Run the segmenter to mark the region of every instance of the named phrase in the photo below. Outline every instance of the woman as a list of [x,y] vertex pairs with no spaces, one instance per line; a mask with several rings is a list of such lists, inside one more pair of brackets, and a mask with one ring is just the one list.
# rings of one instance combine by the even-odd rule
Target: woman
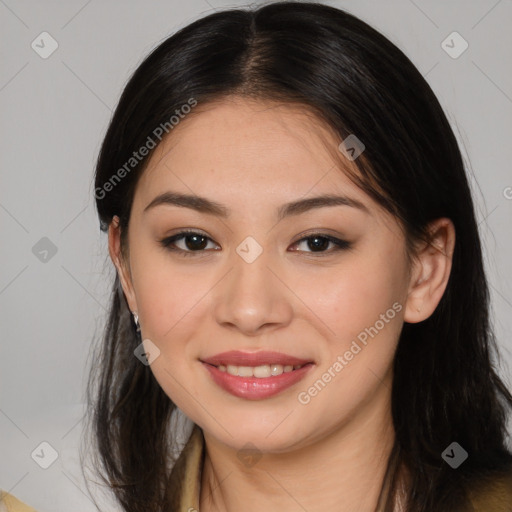
[[[95,197],[103,231],[108,231],[110,255],[116,269],[110,314],[90,382],[91,422],[102,475],[124,511],[334,510],[339,511],[511,511],[512,496],[512,456],[506,445],[506,421],[512,399],[491,362],[496,348],[488,317],[489,297],[473,204],[459,149],[448,122],[430,87],[406,56],[387,39],[356,17],[335,8],[302,2],[278,3],[251,10],[222,11],[198,20],[165,41],[147,57],[127,84],[109,127],[96,166]],[[188,421],[189,431],[178,428],[178,418]]]

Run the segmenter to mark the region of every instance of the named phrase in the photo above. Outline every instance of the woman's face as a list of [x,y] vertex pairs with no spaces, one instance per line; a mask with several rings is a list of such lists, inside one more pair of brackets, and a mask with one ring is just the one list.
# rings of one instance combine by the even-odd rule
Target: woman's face
[[[124,274],[123,287],[132,311],[137,311],[146,347],[154,358],[154,345],[160,351],[150,367],[165,392],[180,409],[209,435],[237,450],[250,442],[260,449],[278,452],[312,443],[344,427],[375,416],[376,410],[389,410],[392,361],[403,321],[410,282],[404,238],[397,221],[348,179],[324,144],[326,140],[335,150],[340,142],[315,118],[289,106],[232,98],[210,105],[181,122],[157,148],[137,186],[129,224],[129,273]],[[215,366],[231,362],[230,371],[255,376],[235,376],[203,361],[230,350],[243,352],[242,359],[217,360]],[[163,193],[188,196],[181,204],[161,201],[147,207]],[[284,355],[245,361],[243,355],[274,351]],[[198,234],[172,240],[167,248],[161,243],[187,229]],[[336,204],[310,200],[321,196],[345,197]],[[289,372],[293,357],[309,364]],[[328,236],[350,244],[339,247],[324,237]],[[340,154],[347,168],[356,166]]]

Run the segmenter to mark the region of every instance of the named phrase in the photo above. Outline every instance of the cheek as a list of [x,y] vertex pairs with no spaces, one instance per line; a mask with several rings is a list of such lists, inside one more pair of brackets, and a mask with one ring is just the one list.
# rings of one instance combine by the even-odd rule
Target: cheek
[[318,295],[320,304],[315,312],[335,333],[330,335],[326,341],[322,355],[322,361],[314,376],[303,384],[297,397],[299,403],[304,405],[311,417],[325,417],[326,408],[333,411],[331,419],[325,423],[324,428],[351,417],[357,410],[377,396],[390,384],[385,378],[392,365],[402,323],[401,317],[403,308],[397,299],[399,295],[393,288],[392,279],[382,273],[377,276],[366,273],[353,272],[347,277],[339,280],[336,286],[324,289],[324,293]]
[[183,340],[175,334],[186,325],[191,327],[201,308],[201,300],[214,283],[210,283],[198,266],[193,264],[181,264],[172,256],[157,248],[144,249],[140,246],[134,254],[132,269],[137,302],[144,337],[153,338],[162,344],[166,344],[167,340]]
[[314,279],[302,281],[302,296],[307,297],[306,303],[317,317],[321,319],[329,328],[330,336],[334,342],[344,344],[356,338],[364,329],[374,325],[379,319],[381,314],[385,314],[394,303],[401,300],[403,284],[401,277],[400,263],[388,258],[384,259],[377,256],[354,256],[346,260],[346,264],[325,271],[323,275],[316,275]]
[[193,415],[195,411],[191,396],[200,397],[200,385],[191,377],[197,370],[197,341],[205,338],[204,321],[208,306],[207,293],[214,283],[205,279],[205,273],[194,269],[194,264],[187,268],[160,257],[146,257],[139,266],[134,268],[134,279],[136,283],[137,297],[143,338],[151,340],[159,350],[159,355],[151,364],[151,371],[166,395],[188,415]]
[[373,395],[392,363],[403,320],[403,291],[405,284],[403,277],[403,263],[397,252],[383,250],[370,253],[366,252],[346,260],[346,264],[322,278],[310,281],[308,292],[314,312],[330,329],[322,364],[315,376],[318,391],[328,386],[329,390],[319,399],[315,399],[319,408],[324,401],[335,400],[345,412]]

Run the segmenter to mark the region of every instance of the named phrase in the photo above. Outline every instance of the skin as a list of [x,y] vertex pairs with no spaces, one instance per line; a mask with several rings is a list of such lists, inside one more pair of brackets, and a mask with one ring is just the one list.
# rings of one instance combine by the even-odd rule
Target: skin
[[[336,510],[343,512],[375,509],[394,435],[390,411],[393,357],[403,322],[419,322],[429,317],[438,305],[448,281],[456,233],[450,219],[438,219],[430,225],[432,245],[421,244],[411,265],[407,261],[404,236],[397,221],[350,181],[339,165],[356,167],[347,159],[335,160],[328,147],[336,148],[341,141],[321,121],[292,106],[232,97],[197,109],[177,126],[156,149],[136,188],[128,230],[130,257],[121,254],[117,217],[109,227],[109,250],[131,311],[138,313],[143,339],[150,339],[161,351],[150,367],[165,392],[186,415],[203,429],[207,453],[202,474],[200,511],[230,511]],[[315,366],[303,380],[272,398],[252,401],[230,395],[215,384],[199,360],[227,350],[274,350],[315,361]],[[298,392],[307,391],[349,347],[358,334],[374,324],[397,302],[403,307],[331,381],[305,405],[298,401]],[[155,196],[167,190],[204,196],[228,207],[232,214],[225,219],[170,204],[143,211]],[[286,202],[329,193],[342,194],[363,202],[369,213],[347,206],[322,207],[276,222],[276,209]],[[174,245],[193,254],[187,258],[160,246],[159,241],[188,227],[209,236],[207,248],[194,253],[183,238]],[[351,249],[335,251],[332,243],[317,253],[305,238],[313,233],[326,233],[351,243]],[[264,251],[253,263],[247,263],[235,250],[248,235],[254,238]],[[248,466],[236,455],[250,441],[263,455],[256,464]]]

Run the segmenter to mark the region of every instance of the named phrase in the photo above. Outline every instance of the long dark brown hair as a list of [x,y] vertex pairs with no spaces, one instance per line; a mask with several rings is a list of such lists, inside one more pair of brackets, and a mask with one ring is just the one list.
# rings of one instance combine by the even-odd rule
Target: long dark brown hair
[[[300,104],[324,121],[343,139],[353,133],[367,146],[362,156],[355,161],[360,174],[351,178],[402,223],[410,250],[418,240],[428,240],[426,225],[436,218],[449,217],[457,230],[452,269],[447,288],[434,314],[418,324],[404,324],[396,353],[392,394],[392,413],[396,436],[394,454],[408,471],[407,510],[422,512],[452,511],[467,499],[467,490],[480,479],[506,470],[512,466],[512,456],[507,447],[506,419],[512,405],[512,397],[498,376],[496,344],[489,320],[489,295],[474,207],[459,147],[446,117],[431,88],[405,54],[380,33],[349,13],[324,5],[300,2],[275,2],[258,8],[220,11],[197,20],[167,39],[148,55],[126,85],[105,136],[97,162],[95,178],[96,204],[103,232],[116,214],[120,217],[122,248],[126,251],[126,235],[135,188],[152,151],[119,179],[119,171],[140,147],[191,98],[200,105],[232,95]],[[150,369],[134,357],[133,351],[140,342],[117,275],[113,284],[108,320],[91,368],[88,392],[91,430],[98,471],[126,512],[169,511],[166,499],[176,432],[168,425],[175,406],[156,381]],[[469,458],[455,471],[440,456],[454,440],[468,452]],[[394,493],[400,479],[392,479]]]

